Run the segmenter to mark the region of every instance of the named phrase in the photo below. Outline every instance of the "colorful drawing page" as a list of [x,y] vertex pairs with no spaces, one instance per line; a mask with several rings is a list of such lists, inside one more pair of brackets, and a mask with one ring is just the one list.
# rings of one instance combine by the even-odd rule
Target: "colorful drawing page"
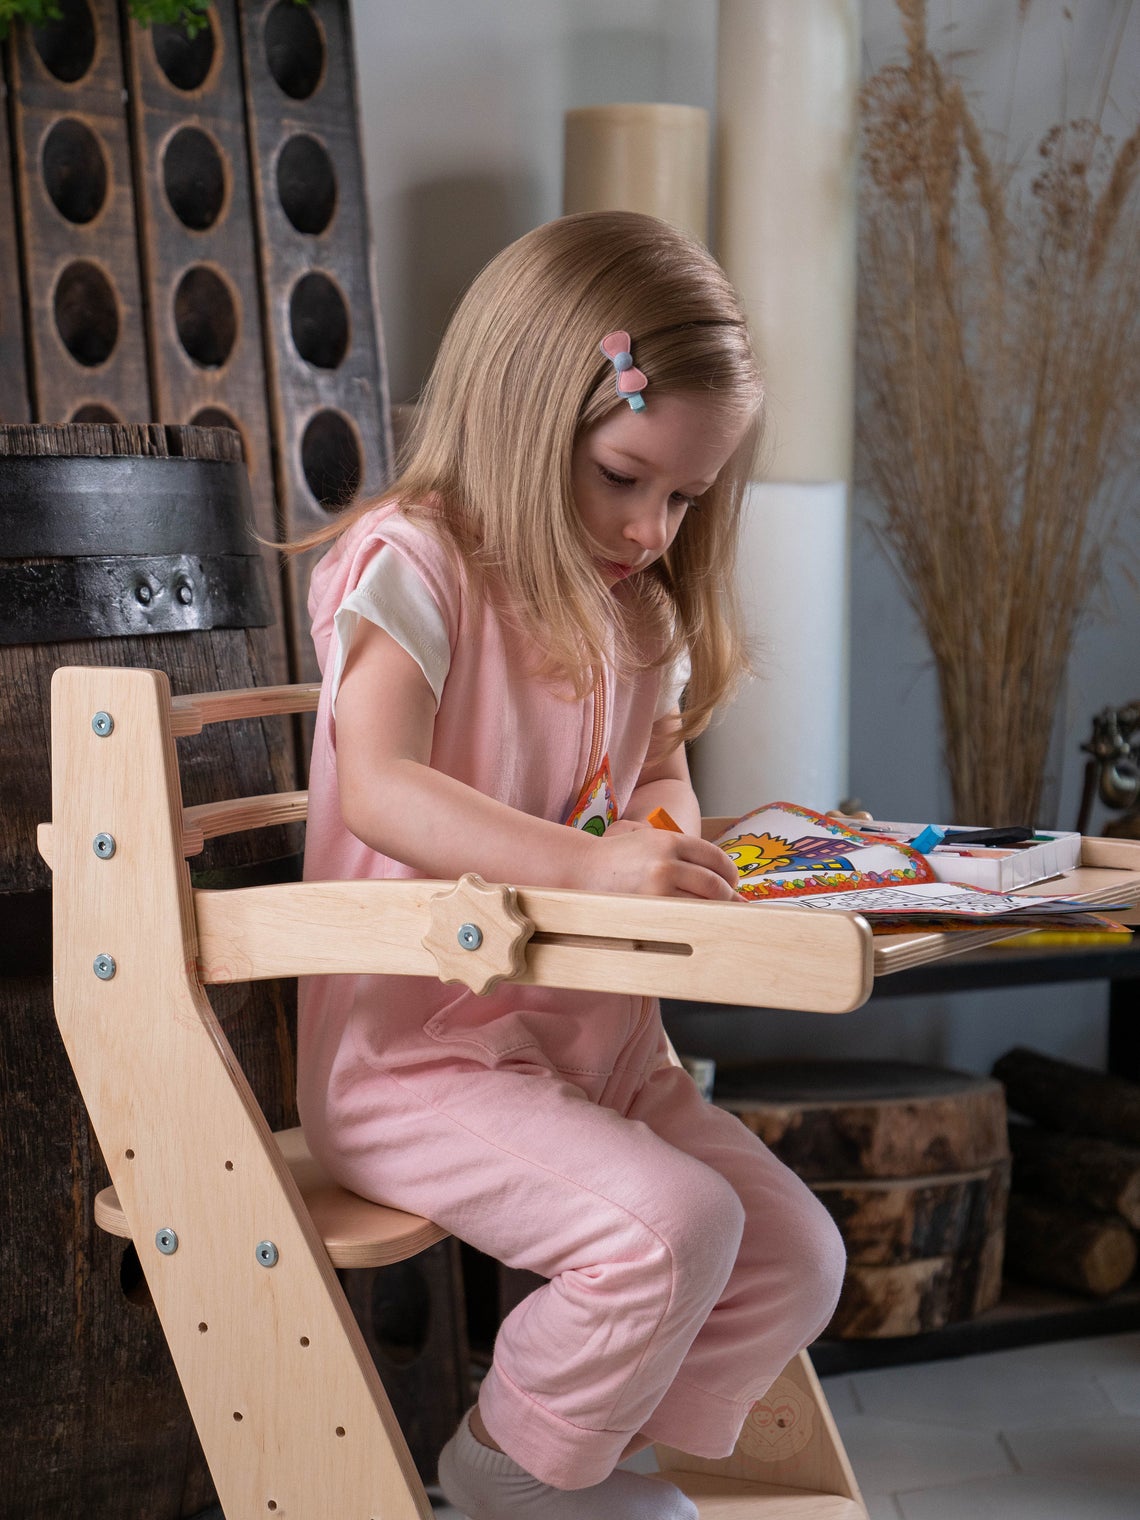
[[[804,905],[815,908],[857,912],[867,915],[888,915],[892,918],[935,918],[964,916],[974,919],[1002,919],[1013,916],[1054,918],[1071,914],[1090,914],[1090,904],[1061,896],[1004,894],[976,888],[936,882],[882,889],[815,895]],[[1109,904],[1114,910],[1126,905]]]
[[840,821],[796,804],[782,802],[766,805],[740,819],[716,841],[735,862],[740,875],[739,890],[744,897],[759,901],[803,898],[807,896],[913,885],[936,881],[926,858],[908,845],[895,841],[872,842]]

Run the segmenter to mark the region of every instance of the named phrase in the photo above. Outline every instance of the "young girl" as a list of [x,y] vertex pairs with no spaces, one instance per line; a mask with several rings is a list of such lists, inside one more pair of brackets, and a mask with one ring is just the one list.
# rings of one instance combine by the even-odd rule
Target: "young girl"
[[[324,676],[311,771],[306,876],[312,879],[481,876],[489,882],[731,900],[736,871],[722,851],[702,840],[682,742],[700,731],[745,665],[730,589],[739,503],[758,435],[761,388],[740,303],[706,250],[658,220],[620,212],[565,217],[524,236],[484,269],[453,316],[427,388],[406,468],[383,501],[352,512],[313,575],[309,609]],[[658,1005],[646,998],[501,984],[484,997],[424,977],[310,977],[301,994],[299,1105],[311,1147],[331,1173],[356,1192],[431,1218],[487,1254],[550,1280],[505,1319],[478,1401],[440,1457],[440,1482],[451,1503],[476,1520],[539,1515],[557,1520],[694,1520],[696,1509],[672,1484],[615,1468],[624,1455],[655,1439],[707,1457],[729,1454],[751,1405],[831,1317],[842,1277],[842,1244],[824,1209],[736,1118],[702,1101],[688,1075],[667,1063]],[[644,820],[662,805],[685,832],[660,832]]]

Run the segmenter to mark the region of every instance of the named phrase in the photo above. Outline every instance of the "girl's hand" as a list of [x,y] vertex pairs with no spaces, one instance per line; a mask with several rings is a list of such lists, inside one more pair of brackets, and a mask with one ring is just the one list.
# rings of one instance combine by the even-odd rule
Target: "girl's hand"
[[662,831],[642,822],[624,819],[612,825],[588,853],[589,879],[578,884],[585,890],[660,896],[685,896],[726,901],[735,899],[738,873],[734,862],[718,847],[695,836]]

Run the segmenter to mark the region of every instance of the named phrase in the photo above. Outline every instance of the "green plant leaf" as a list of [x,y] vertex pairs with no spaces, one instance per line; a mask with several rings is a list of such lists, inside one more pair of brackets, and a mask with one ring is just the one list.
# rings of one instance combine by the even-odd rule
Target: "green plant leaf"
[[[207,14],[212,0],[128,0],[128,8],[133,18],[143,26],[158,24],[181,25],[191,39],[208,25]],[[37,26],[64,19],[57,0],[0,0],[0,41],[5,40],[14,22]],[[311,0],[294,0],[294,4],[307,5]]]
[[22,22],[35,26],[63,19],[57,0],[0,0],[0,42],[6,38],[13,23]]

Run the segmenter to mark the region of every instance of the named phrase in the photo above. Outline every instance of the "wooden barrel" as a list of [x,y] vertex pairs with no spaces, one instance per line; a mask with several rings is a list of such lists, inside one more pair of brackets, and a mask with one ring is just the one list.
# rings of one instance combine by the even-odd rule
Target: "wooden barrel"
[[[8,1310],[0,1347],[0,1514],[29,1520],[81,1513],[88,1520],[120,1520],[125,1513],[175,1520],[212,1501],[213,1492],[157,1318],[148,1304],[134,1248],[103,1234],[94,1226],[91,1200],[108,1179],[55,1026],[51,995],[50,874],[35,850],[35,825],[51,817],[49,687],[52,670],[63,664],[148,666],[166,670],[176,693],[265,683],[273,664],[261,559],[248,527],[248,493],[237,435],[220,429],[93,425],[0,427],[0,631],[0,785],[5,813],[0,845],[0,1171],[3,1180],[0,1267]],[[215,1008],[274,1127],[295,1122],[291,984],[261,983],[212,994]],[[286,724],[251,720],[180,740],[186,804],[292,786],[291,736]],[[212,841],[192,865],[198,880],[259,881],[297,874],[300,831],[273,829]]]
[[911,1335],[976,1316],[999,1299],[1009,1174],[1005,1103],[1000,1083],[990,1079],[905,1063],[819,1062],[775,1064],[722,1073],[715,1100],[732,1111],[807,1183],[836,1220],[847,1246],[848,1266],[843,1292],[827,1334],[846,1339]]
[[471,1365],[464,1301],[464,1281],[460,1242],[449,1237],[409,1260],[373,1270],[356,1270],[343,1273],[341,1282],[424,1484],[436,1483],[439,1453],[472,1400]]

